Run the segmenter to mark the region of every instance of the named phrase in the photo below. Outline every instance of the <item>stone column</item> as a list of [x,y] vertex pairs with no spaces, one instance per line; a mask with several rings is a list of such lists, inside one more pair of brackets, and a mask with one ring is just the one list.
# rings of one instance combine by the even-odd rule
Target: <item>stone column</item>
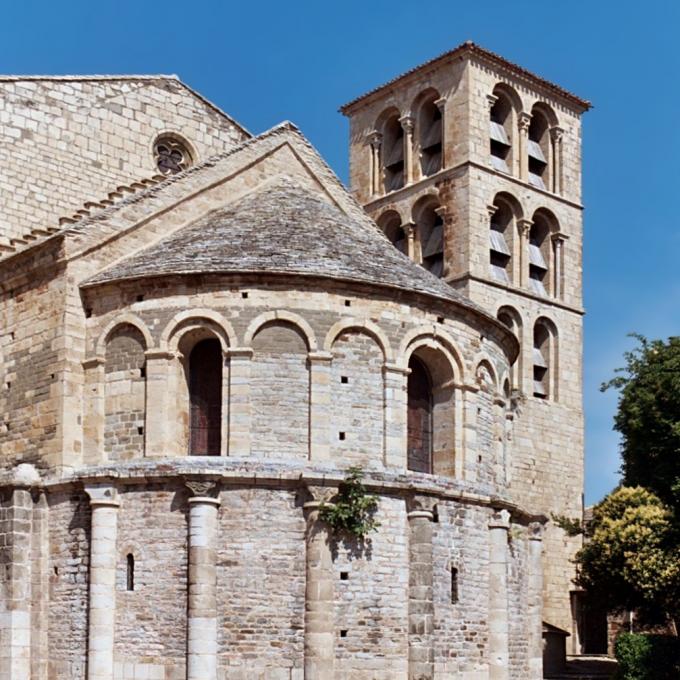
[[384,463],[386,467],[405,471],[407,467],[407,452],[406,448],[407,438],[407,377],[410,372],[408,368],[403,368],[394,364],[385,364],[383,368],[384,388],[385,420],[384,424],[385,440],[385,450]]
[[399,119],[404,132],[403,141],[404,146],[403,150],[405,171],[405,187],[413,183],[414,176],[413,159],[413,140],[414,120],[412,116],[406,115]]
[[433,589],[433,550],[432,546],[433,524],[435,499],[429,497],[415,496],[407,500],[409,535],[408,646],[409,654],[408,663],[409,671],[408,680],[432,680],[434,676],[433,628],[434,622]]
[[216,548],[218,508],[220,504],[219,496],[219,483],[212,480],[189,481],[185,483],[193,495],[188,501],[189,507],[187,638],[187,680],[217,680],[217,611],[216,588]]
[[104,428],[105,414],[104,410],[105,388],[105,362],[103,357],[96,357],[83,362],[84,378],[83,433],[83,456],[85,464],[100,464],[104,459]]
[[0,595],[4,600],[0,609],[0,680],[26,679],[31,678],[31,540],[33,505],[30,488],[40,483],[38,473],[32,465],[20,464],[14,471],[11,495],[5,509],[5,519],[0,524],[0,555],[5,573],[4,583],[0,582]]
[[529,241],[530,231],[533,221],[526,219],[518,219],[517,225],[519,240],[519,266],[520,270],[519,283],[522,288],[528,288],[529,270]]
[[529,680],[543,680],[543,668],[542,655],[543,651],[542,626],[543,569],[542,564],[542,548],[543,526],[539,521],[529,524],[529,535],[528,594],[528,612],[529,674]]
[[563,265],[564,257],[563,253],[564,245],[567,236],[562,233],[556,233],[552,235],[554,264],[553,270],[553,296],[558,299],[563,299],[564,295],[563,285],[564,277]]
[[507,510],[495,511],[489,523],[489,543],[490,547],[489,560],[489,628],[488,654],[489,662],[489,680],[509,680],[509,638],[508,615],[507,574],[507,548],[510,514]]
[[417,261],[416,244],[416,226],[414,222],[409,222],[402,225],[402,227],[407,239],[407,251],[406,253],[412,261]]
[[306,567],[304,657],[304,680],[327,680],[333,677],[335,656],[334,587],[334,577],[329,526],[319,518],[320,505],[334,494],[334,489],[313,487],[308,489],[311,499],[304,504],[304,510],[306,522]]
[[531,118],[530,114],[521,111],[518,115],[518,124],[519,140],[517,152],[519,156],[519,178],[523,181],[528,181],[528,135]]
[[116,547],[117,539],[117,517],[119,504],[117,490],[112,484],[98,484],[86,485],[85,490],[90,498],[91,516],[91,527],[89,583],[88,640],[88,656],[87,660],[88,680],[113,680],[114,630],[116,605],[115,582],[117,555]]
[[310,447],[309,456],[310,460],[328,460],[330,456],[331,383],[331,367],[333,355],[329,352],[310,352],[308,356],[310,371]]
[[564,131],[562,128],[555,126],[550,129],[551,147],[552,151],[551,168],[552,192],[559,194],[563,194],[563,167],[562,142]]
[[169,444],[169,432],[174,410],[170,404],[171,393],[169,383],[169,376],[170,362],[176,359],[174,353],[149,349],[145,354],[146,364],[146,398],[147,408],[145,430],[145,455],[150,457],[172,455]]
[[451,211],[447,205],[441,205],[434,210],[437,215],[442,219],[442,245],[443,265],[441,278],[445,278],[457,268],[454,265],[452,254],[453,254],[453,230],[450,218],[451,216]]
[[382,134],[378,132],[373,132],[369,137],[369,143],[371,148],[370,181],[371,196],[376,196],[382,194],[382,188],[381,177],[382,173],[381,160],[381,156]]
[[229,395],[229,455],[236,457],[248,457],[251,452],[251,364],[253,352],[252,348],[243,347],[228,349],[229,361],[230,388]]
[[434,103],[440,111],[441,117],[441,169],[445,169],[446,165],[446,145],[447,141],[446,132],[446,124],[445,111],[446,99],[443,97],[436,100]]

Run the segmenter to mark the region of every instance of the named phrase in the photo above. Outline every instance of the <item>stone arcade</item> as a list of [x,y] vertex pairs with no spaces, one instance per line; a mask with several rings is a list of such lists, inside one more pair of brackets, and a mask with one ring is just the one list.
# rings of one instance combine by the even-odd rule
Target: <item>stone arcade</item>
[[[0,557],[0,680],[360,680],[537,680],[542,677],[542,620],[574,632],[571,558],[578,544],[545,524],[550,513],[580,514],[582,482],[580,117],[589,103],[468,42],[348,104],[352,197],[293,124],[284,123],[256,137],[174,77],[1,77],[0,122],[4,171],[0,191]],[[366,485],[378,498],[379,529],[365,545],[332,534],[319,515],[353,464],[364,468]]]

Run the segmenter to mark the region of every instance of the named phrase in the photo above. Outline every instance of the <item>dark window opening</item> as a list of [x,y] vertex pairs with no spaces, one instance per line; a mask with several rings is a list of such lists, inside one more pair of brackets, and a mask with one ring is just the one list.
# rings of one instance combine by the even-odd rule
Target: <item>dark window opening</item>
[[383,219],[381,219],[379,223],[383,231],[390,241],[400,253],[407,254],[408,245],[407,237],[401,224],[401,218],[397,215],[392,213]]
[[386,192],[396,191],[404,186],[404,135],[402,126],[397,116],[393,116],[386,124],[384,129],[383,146],[384,187]]
[[432,393],[430,376],[425,366],[419,359],[412,357],[409,363],[410,373],[408,377],[407,448],[408,470],[432,474]]
[[451,603],[454,604],[459,602],[459,592],[458,573],[458,569],[454,567],[451,567]]
[[545,284],[549,280],[547,279],[549,255],[548,249],[549,241],[549,227],[541,221],[536,221],[531,228],[529,238],[529,285],[531,290],[538,295],[546,297],[548,295]]
[[549,381],[549,366],[548,362],[550,337],[547,329],[539,323],[534,329],[533,360],[533,395],[538,398],[547,399],[549,395],[548,383]]
[[146,378],[146,366],[144,365],[142,366],[141,366],[139,370],[140,374],[140,378]]
[[136,301],[139,302],[144,301],[144,295],[142,294],[138,295],[137,294]]
[[341,383],[346,384],[349,382],[348,377],[349,376],[341,376]]
[[510,156],[511,146],[511,141],[512,111],[510,104],[505,98],[501,96],[496,101],[492,107],[490,113],[490,155],[492,167],[497,170],[506,173],[510,173],[510,169],[508,164],[511,160]]
[[347,636],[348,631],[345,629],[341,630],[340,631],[340,637],[342,638],[346,638]]
[[423,176],[429,176],[439,171],[442,166],[442,117],[441,112],[433,100],[423,105],[421,114],[420,123],[421,167]]
[[189,359],[190,430],[190,455],[220,455],[221,443],[222,389],[222,352],[220,342],[215,339],[207,339],[197,343],[191,352]]
[[340,580],[348,580],[349,576],[349,573],[345,571],[341,571],[340,574]]
[[528,133],[528,161],[529,183],[541,189],[546,189],[546,184],[548,165],[547,157],[549,153],[548,142],[548,124],[544,117],[536,112],[533,111]]
[[135,576],[134,571],[135,567],[133,554],[128,554],[126,560],[126,591],[134,591],[134,578]]
[[339,432],[339,440],[345,440],[346,438],[346,433],[344,432]]
[[443,276],[444,260],[444,222],[442,216],[438,214],[434,207],[428,207],[423,210],[418,221],[418,229],[421,248],[422,266],[436,276],[439,277]]
[[248,292],[242,292],[241,295],[242,299],[247,299],[248,297]]

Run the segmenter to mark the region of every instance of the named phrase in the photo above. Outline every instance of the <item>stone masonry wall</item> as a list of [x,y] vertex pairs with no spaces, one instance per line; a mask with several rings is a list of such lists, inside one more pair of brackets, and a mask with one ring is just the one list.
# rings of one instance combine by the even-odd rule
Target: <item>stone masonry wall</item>
[[3,181],[0,187],[0,238],[20,238],[32,228],[56,227],[58,216],[75,213],[87,201],[102,200],[119,186],[157,174],[152,151],[153,142],[159,133],[179,133],[189,144],[198,162],[223,151],[246,139],[248,134],[235,123],[189,90],[174,77],[50,78],[25,79],[0,77],[0,162],[3,168]]

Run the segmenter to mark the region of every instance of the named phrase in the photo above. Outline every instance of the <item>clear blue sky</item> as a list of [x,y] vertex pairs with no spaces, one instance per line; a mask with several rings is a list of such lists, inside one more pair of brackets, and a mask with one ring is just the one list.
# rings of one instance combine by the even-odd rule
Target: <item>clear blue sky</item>
[[23,0],[4,4],[0,32],[0,72],[16,74],[175,73],[257,134],[284,119],[295,121],[344,181],[347,176],[347,126],[337,106],[401,72],[470,39],[594,102],[595,107],[584,120],[585,284],[585,403],[587,426],[586,501],[595,502],[617,482],[618,439],[610,429],[617,396],[599,393],[598,387],[621,362],[621,353],[632,344],[625,334],[635,331],[657,338],[678,333],[680,291],[678,218],[680,197],[680,2],[657,0],[642,2],[602,0],[564,2],[459,0],[331,2],[239,2],[112,0]]

